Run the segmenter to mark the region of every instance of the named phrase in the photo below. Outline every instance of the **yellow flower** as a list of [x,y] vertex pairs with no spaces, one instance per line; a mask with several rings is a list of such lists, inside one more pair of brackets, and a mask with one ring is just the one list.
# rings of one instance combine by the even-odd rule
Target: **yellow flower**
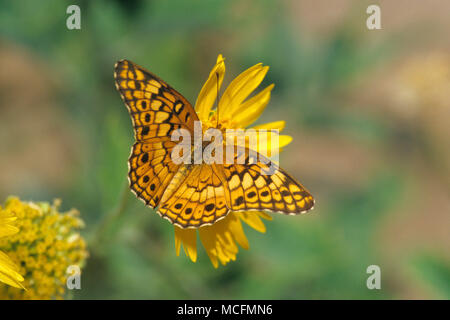
[[[218,109],[212,109],[225,74],[225,65],[223,56],[219,54],[216,64],[211,71],[208,79],[202,88],[198,96],[195,107],[200,120],[202,121],[204,130],[210,127],[216,127],[218,122],[219,128],[228,129],[238,129],[245,128],[254,123],[264,110],[270,99],[270,95],[274,85],[270,85],[257,94],[248,99],[249,95],[258,87],[264,78],[269,68],[260,63],[246,70],[231,82],[223,94],[218,104]],[[214,267],[218,268],[219,262],[223,265],[236,258],[238,251],[238,244],[245,249],[249,248],[248,241],[244,233],[241,220],[257,231],[265,233],[265,226],[260,217],[271,221],[271,216],[263,212],[230,212],[225,218],[209,226],[204,226],[197,229],[181,229],[175,225],[175,248],[178,256],[182,244],[186,254],[194,263],[197,258],[197,250],[196,243],[198,230],[200,239]],[[277,121],[253,127],[254,129],[277,130],[281,131],[285,125],[285,121]],[[285,135],[279,135],[279,149],[292,142],[292,137]],[[278,150],[269,150],[269,154],[273,155]]]
[[[23,284],[19,283],[24,281],[24,279],[19,272],[18,267],[14,263],[4,252],[0,251],[0,282],[2,282],[17,288],[23,288]],[[17,218],[13,212],[7,210],[3,210],[0,205],[0,238],[14,235],[20,230],[12,224]]]
[[57,210],[61,201],[56,201],[52,204],[44,203],[23,202],[13,196],[6,200],[4,209],[0,210],[0,217],[13,213],[18,217],[17,226],[19,232],[7,238],[0,239],[0,249],[6,250],[11,258],[19,267],[18,271],[25,277],[24,285],[27,291],[0,285],[0,299],[62,299],[65,295],[67,268],[72,265],[83,267],[87,254],[85,241],[77,231],[84,225],[76,210],[61,213]]

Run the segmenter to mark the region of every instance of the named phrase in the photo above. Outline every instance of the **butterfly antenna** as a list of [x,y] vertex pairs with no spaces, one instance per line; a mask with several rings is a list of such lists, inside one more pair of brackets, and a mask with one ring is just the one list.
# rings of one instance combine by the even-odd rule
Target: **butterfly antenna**
[[216,109],[217,119],[216,128],[220,127],[219,126],[219,102],[218,104],[219,98],[219,75],[216,71],[216,83],[217,87],[216,104]]

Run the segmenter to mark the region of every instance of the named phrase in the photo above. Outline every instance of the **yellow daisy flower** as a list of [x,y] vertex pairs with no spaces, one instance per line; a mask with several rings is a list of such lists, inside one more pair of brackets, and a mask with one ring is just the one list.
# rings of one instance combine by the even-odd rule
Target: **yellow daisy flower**
[[59,212],[60,201],[56,200],[53,204],[43,202],[39,203],[23,202],[15,197],[9,197],[6,202],[3,210],[0,207],[0,217],[4,216],[8,217],[13,211],[18,218],[16,225],[20,232],[9,237],[0,239],[0,249],[6,250],[11,258],[19,267],[18,271],[25,276],[24,285],[28,290],[21,290],[14,288],[0,285],[0,300],[5,299],[63,299],[66,293],[66,283],[69,266],[77,266],[82,268],[88,255],[84,239],[80,235],[78,230],[84,226],[83,222],[78,216],[78,212],[73,209],[66,212]]
[[[21,283],[25,280],[19,272],[19,269],[14,263],[4,252],[0,251],[0,281],[14,287],[19,288],[24,288]],[[4,211],[0,205],[0,238],[11,236],[19,232],[18,228],[12,224],[17,218],[13,212],[5,210]]]
[[[223,56],[219,54],[216,64],[210,73],[209,77],[199,93],[196,103],[195,108],[205,131],[210,127],[216,127],[218,121],[219,128],[230,129],[243,129],[254,123],[264,110],[270,99],[270,95],[274,85],[270,85],[257,94],[248,99],[249,95],[258,87],[264,78],[269,68],[260,63],[246,70],[231,82],[223,94],[218,104],[218,109],[212,110],[225,74],[225,65]],[[194,263],[197,258],[197,230],[201,241],[214,267],[218,268],[219,262],[223,265],[236,258],[238,251],[238,244],[245,249],[249,248],[248,241],[244,233],[241,221],[258,231],[264,233],[266,229],[264,224],[260,218],[271,220],[271,216],[263,212],[230,212],[225,218],[209,226],[203,226],[198,229],[183,229],[175,226],[175,249],[178,256],[182,244],[186,254]],[[285,125],[285,121],[278,121],[252,127],[254,129],[277,130],[281,131]],[[279,135],[279,146],[280,150],[292,141],[292,137],[285,135]],[[273,155],[279,150],[269,150],[269,155]]]

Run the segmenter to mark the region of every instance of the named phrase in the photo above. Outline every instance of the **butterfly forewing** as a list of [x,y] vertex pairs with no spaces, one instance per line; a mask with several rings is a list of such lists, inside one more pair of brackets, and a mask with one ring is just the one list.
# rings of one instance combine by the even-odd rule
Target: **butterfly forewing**
[[161,79],[139,66],[127,60],[121,60],[116,64],[115,71],[115,79],[116,87],[129,110],[135,131],[135,137],[137,141],[143,141],[159,137],[170,137],[174,130],[181,128],[187,129],[193,132],[194,123],[198,118],[193,107],[183,96]]
[[170,138],[174,130],[183,128],[193,132],[194,122],[198,118],[191,104],[180,94],[166,83],[148,71],[127,60],[121,60],[116,64],[114,73],[116,87],[128,109],[132,120],[137,142],[133,146],[129,161],[129,172],[130,188],[135,192],[137,196],[151,206],[156,207],[160,201],[165,190],[180,166],[175,164],[171,161],[171,152],[175,144]]

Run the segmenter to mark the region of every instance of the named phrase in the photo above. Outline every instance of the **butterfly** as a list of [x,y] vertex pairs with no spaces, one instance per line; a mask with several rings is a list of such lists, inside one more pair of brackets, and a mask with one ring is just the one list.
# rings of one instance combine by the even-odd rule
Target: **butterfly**
[[[192,164],[176,163],[172,161],[171,154],[177,142],[170,139],[175,130],[185,129],[193,134],[194,124],[199,119],[192,105],[178,92],[157,76],[128,60],[121,60],[116,63],[114,73],[115,85],[130,114],[134,130],[135,139],[128,162],[129,168],[128,175],[130,188],[140,200],[152,208],[156,208],[159,215],[182,228],[197,228],[207,225],[211,225],[227,216],[230,211],[267,211],[293,215],[309,211],[314,205],[314,198],[303,186],[282,169],[262,156],[255,161],[250,161],[249,156],[255,152],[244,148],[245,160],[243,164],[236,161],[232,163]],[[272,175],[261,174],[270,167],[275,169]]]

